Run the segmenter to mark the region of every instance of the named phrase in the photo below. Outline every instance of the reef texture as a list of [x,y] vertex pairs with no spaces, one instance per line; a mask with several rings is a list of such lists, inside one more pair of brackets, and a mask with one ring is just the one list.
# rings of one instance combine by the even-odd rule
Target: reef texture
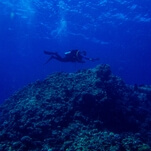
[[118,77],[113,75],[110,69],[109,65],[100,65],[93,69],[84,70],[73,73],[56,73],[51,75],[43,81],[38,81],[25,87],[3,103],[0,107],[0,151],[151,151],[150,144],[151,146],[151,86],[141,85],[143,86],[131,85],[127,85]]

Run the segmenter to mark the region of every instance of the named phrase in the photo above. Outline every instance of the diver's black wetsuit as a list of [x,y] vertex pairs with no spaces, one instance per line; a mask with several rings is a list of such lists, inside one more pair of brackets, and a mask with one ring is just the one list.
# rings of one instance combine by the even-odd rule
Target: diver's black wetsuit
[[89,58],[85,57],[86,53],[85,51],[74,50],[70,50],[72,51],[66,52],[64,57],[62,57],[56,52],[54,52],[44,51],[45,54],[50,55],[51,55],[51,56],[46,63],[48,63],[51,59],[55,59],[62,62],[77,62],[82,63],[86,62],[82,59],[84,59],[92,61],[98,60],[98,58],[96,59]]
[[61,57],[57,52],[54,52],[44,51],[45,54],[50,55],[52,56],[49,58],[49,62],[51,59],[55,59],[58,60],[62,62],[67,62],[65,58]]

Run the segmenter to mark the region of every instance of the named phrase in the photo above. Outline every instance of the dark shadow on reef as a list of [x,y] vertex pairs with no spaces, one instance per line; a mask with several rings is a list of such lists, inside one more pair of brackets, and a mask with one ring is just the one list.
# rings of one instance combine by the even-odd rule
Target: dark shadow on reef
[[58,73],[50,75],[47,79],[30,84],[15,94],[0,106],[0,150],[7,151],[76,151],[126,151],[130,150],[137,151],[150,151],[151,139],[151,86],[136,86],[127,85],[118,77],[113,75],[110,69],[109,65],[100,65],[93,69],[84,70],[73,73]]

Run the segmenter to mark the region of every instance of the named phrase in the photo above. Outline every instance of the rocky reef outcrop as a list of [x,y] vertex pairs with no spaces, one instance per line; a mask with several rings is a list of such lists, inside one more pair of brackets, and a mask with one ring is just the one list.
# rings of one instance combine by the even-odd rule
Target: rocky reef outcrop
[[140,86],[136,85],[127,85],[118,77],[112,74],[110,67],[106,65],[100,65],[92,69],[82,70],[75,73],[56,73],[51,75],[43,81],[38,81],[25,87],[17,92],[0,106],[0,150],[5,151],[75,151],[126,151],[130,150],[137,151],[150,151],[151,139],[151,86],[143,85]]

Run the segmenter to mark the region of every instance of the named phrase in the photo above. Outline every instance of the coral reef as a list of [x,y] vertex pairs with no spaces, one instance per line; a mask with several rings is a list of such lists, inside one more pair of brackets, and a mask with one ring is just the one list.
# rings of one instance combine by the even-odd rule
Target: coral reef
[[136,85],[127,85],[118,77],[111,73],[110,66],[105,64],[106,65],[98,65],[96,68],[79,71],[75,73],[56,73],[51,75],[43,81],[38,81],[25,87],[17,92],[0,106],[0,150],[7,151],[75,151],[121,151],[127,151],[131,150],[136,151],[150,151],[151,139],[151,86],[143,85],[140,86]]

